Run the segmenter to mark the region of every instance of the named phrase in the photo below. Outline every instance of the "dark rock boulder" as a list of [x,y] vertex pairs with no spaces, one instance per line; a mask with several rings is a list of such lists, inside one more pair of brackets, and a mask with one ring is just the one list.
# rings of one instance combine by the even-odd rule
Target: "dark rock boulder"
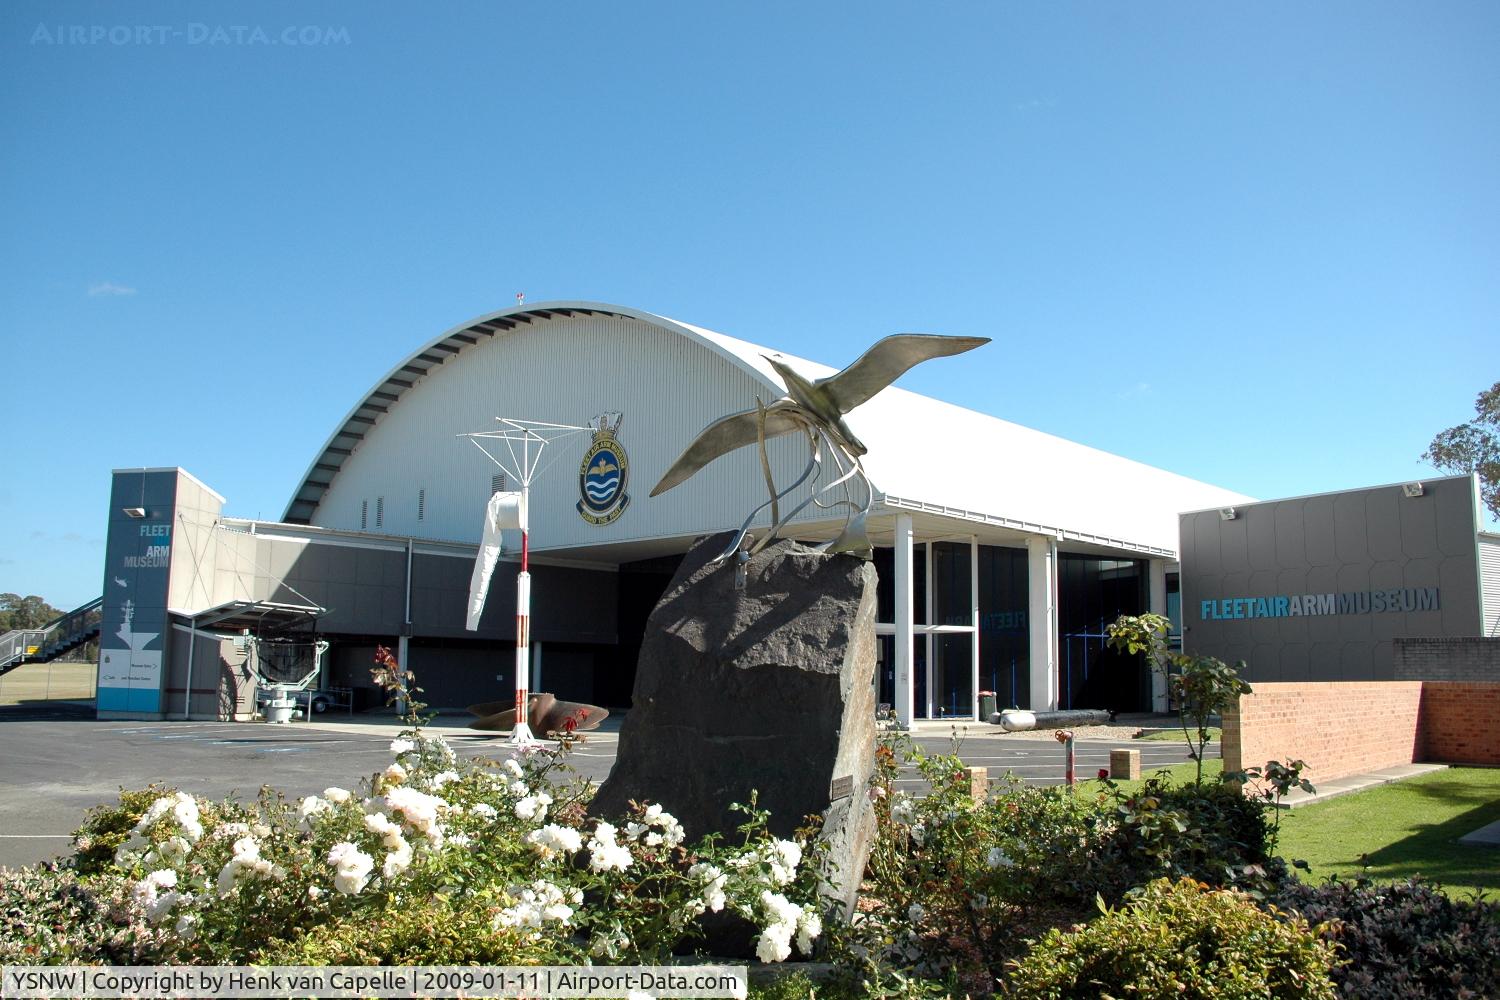
[[622,816],[630,800],[660,803],[681,821],[690,840],[712,831],[731,835],[746,817],[730,808],[733,803],[748,803],[754,790],[776,836],[790,837],[809,814],[823,814],[830,879],[838,885],[837,901],[850,913],[874,836],[875,815],[866,791],[874,766],[876,572],[870,562],[845,554],[827,555],[790,541],[775,542],[748,562],[744,589],[736,589],[733,559],[714,566],[709,561],[729,543],[727,534],[702,540],[690,551],[648,621],[635,682],[633,705],[622,726],[616,763],[590,806],[591,815]]

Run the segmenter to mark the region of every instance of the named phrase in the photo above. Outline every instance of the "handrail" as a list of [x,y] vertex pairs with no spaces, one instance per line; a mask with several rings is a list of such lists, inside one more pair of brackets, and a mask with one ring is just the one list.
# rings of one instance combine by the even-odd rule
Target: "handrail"
[[0,671],[34,656],[44,659],[73,646],[97,633],[102,626],[102,595],[57,618],[38,629],[13,630],[0,636]]
[[28,629],[11,631],[0,636],[0,670],[18,661],[23,660],[35,650],[39,650],[47,633],[46,630]]

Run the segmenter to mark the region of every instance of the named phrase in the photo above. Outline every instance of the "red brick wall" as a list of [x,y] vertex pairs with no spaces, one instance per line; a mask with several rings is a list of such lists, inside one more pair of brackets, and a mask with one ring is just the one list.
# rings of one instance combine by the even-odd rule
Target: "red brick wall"
[[1447,682],[1429,681],[1423,683],[1419,719],[1419,759],[1448,763],[1500,765],[1500,682]]
[[1337,682],[1255,683],[1253,694],[1241,696],[1237,710],[1225,712],[1222,748],[1226,772],[1263,764],[1269,760],[1304,760],[1308,766],[1304,776],[1313,783],[1411,762],[1419,757],[1418,724],[1423,682],[1388,681],[1384,682]]

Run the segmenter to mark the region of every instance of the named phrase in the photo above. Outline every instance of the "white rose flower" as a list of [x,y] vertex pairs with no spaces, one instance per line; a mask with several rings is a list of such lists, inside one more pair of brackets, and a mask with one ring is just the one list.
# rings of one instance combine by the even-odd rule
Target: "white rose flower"
[[346,789],[336,786],[331,786],[323,790],[322,794],[324,799],[336,805],[341,805],[348,802],[351,798],[351,793]]
[[891,819],[898,824],[910,826],[914,821],[917,813],[917,806],[914,800],[904,794],[898,793],[891,807]]
[[517,801],[514,807],[515,814],[519,819],[541,821],[545,816],[552,799],[546,792],[536,792]]
[[813,952],[813,941],[821,935],[822,928],[821,919],[817,913],[810,908],[806,908],[800,916],[797,923],[797,948],[803,955],[811,956]]
[[341,893],[352,895],[359,893],[367,884],[374,865],[373,859],[352,843],[345,841],[334,845],[327,857],[327,862],[335,867],[337,872],[334,880],[335,888]]
[[790,956],[791,950],[790,940],[794,930],[794,926],[784,923],[775,923],[765,928],[757,941],[756,953],[760,960],[767,963],[783,961]]
[[333,807],[328,801],[317,796],[306,796],[299,805],[299,826],[304,830],[310,830],[314,822],[314,818],[321,813],[333,811]]
[[413,857],[411,847],[403,841],[399,847],[388,854],[384,860],[382,867],[382,874],[386,879],[390,879],[404,871],[410,866]]
[[582,843],[581,834],[576,830],[554,824],[550,824],[526,835],[525,840],[544,860],[549,860],[559,855],[570,855],[581,849]]
[[161,857],[170,864],[175,864],[183,860],[190,851],[191,846],[188,840],[179,836],[172,836],[158,846]]
[[1000,847],[994,847],[989,850],[987,857],[987,864],[989,868],[993,869],[1014,867],[1015,863]]
[[393,755],[398,756],[411,751],[416,747],[412,740],[405,738],[395,738],[390,745],[390,751]]

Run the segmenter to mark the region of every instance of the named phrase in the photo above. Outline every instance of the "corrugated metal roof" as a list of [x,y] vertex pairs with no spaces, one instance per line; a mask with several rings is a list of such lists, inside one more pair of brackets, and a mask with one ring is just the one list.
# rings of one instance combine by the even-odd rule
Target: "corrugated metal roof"
[[[893,387],[850,413],[848,424],[871,449],[864,463],[883,505],[1145,552],[1171,553],[1177,550],[1177,512],[1247,502],[1252,498],[968,409]],[[626,307],[586,302],[554,302],[504,310],[451,329],[393,369],[346,417],[308,469],[282,520],[309,524],[320,499],[358,441],[416,381],[482,338],[556,315],[601,314],[638,319],[704,343],[778,393],[784,389],[764,355],[774,356],[812,377],[825,377],[837,369],[689,324]]]

